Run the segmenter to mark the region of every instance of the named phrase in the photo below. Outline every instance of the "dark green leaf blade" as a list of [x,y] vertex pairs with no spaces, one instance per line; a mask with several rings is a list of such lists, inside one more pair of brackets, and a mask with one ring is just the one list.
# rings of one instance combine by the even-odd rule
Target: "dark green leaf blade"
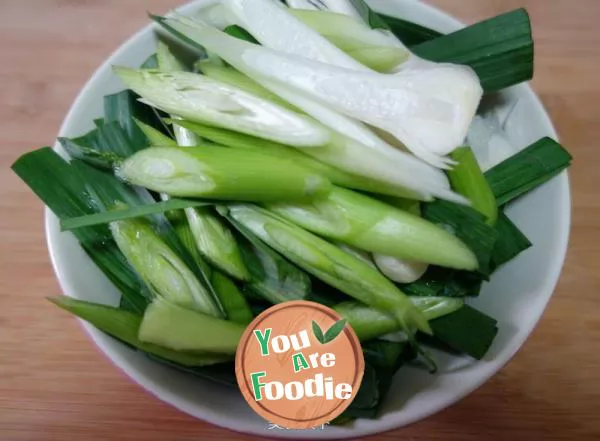
[[238,233],[236,238],[244,264],[250,273],[250,281],[245,286],[245,292],[249,290],[273,304],[294,300],[305,300],[311,291],[311,280],[308,275],[269,247],[239,223],[228,216],[226,218]]
[[409,296],[422,296],[426,297],[431,296],[458,297],[478,296],[482,285],[482,279],[481,275],[475,272],[460,271],[434,266],[430,266],[426,272],[421,278],[414,282],[406,284],[399,284],[400,289]]
[[65,310],[88,322],[101,331],[139,350],[162,357],[168,360],[187,366],[199,366],[227,361],[227,357],[211,354],[198,354],[176,351],[152,344],[141,342],[138,337],[142,316],[128,311],[113,307],[75,299],[64,296],[55,298],[48,298],[52,303]]
[[323,333],[321,329],[317,323],[313,320],[312,323],[312,328],[313,334],[320,343],[323,344],[325,343],[325,338]]
[[158,69],[158,62],[157,55],[158,54],[154,53],[145,60],[140,67],[142,69]]
[[187,199],[170,199],[166,201],[156,202],[143,205],[135,206],[92,214],[88,215],[70,218],[62,219],[60,223],[62,231],[74,230],[79,228],[105,224],[115,221],[145,216],[167,212],[173,210],[178,210],[193,207],[212,205],[212,203],[206,201]]
[[498,331],[497,322],[496,320],[479,311],[471,306],[465,305],[454,313],[438,318],[429,322],[435,338],[450,346],[452,348],[479,360],[485,355],[492,343]]
[[346,325],[347,321],[344,319],[340,319],[333,324],[324,334],[324,343],[328,343],[332,341],[340,335],[343,331]]
[[533,77],[534,47],[529,16],[526,10],[521,8],[480,22],[444,36],[424,42],[410,48],[415,54],[431,61],[457,63],[471,66],[478,75],[485,91],[492,92],[529,80]]
[[403,19],[380,14],[379,15],[386,24],[390,31],[406,45],[410,47],[434,39],[443,35],[443,34],[435,30],[426,27]]
[[374,11],[370,8],[364,0],[348,0],[361,17],[371,28],[376,29],[389,29],[388,24]]
[[140,122],[167,136],[171,135],[170,131],[162,119],[167,116],[165,113],[140,101],[139,96],[129,89],[127,89],[115,94],[104,96],[104,105],[105,119],[106,123],[116,123],[122,128],[126,136],[128,144],[127,156],[149,145],[149,140],[137,123]]
[[238,25],[230,25],[224,29],[224,32],[232,36],[237,38],[251,43],[257,44],[259,43],[247,30],[242,27]]
[[450,231],[460,239],[471,249],[478,259],[479,265],[478,273],[485,279],[489,274],[489,267],[490,257],[499,232],[487,224],[485,216],[470,207],[441,200],[437,200],[433,202],[422,204],[422,217]]
[[497,220],[495,227],[498,232],[498,238],[492,252],[490,266],[492,271],[494,271],[504,264],[508,262],[533,245],[529,240],[509,218],[504,213],[500,213]]
[[502,206],[538,186],[548,181],[560,173],[571,164],[572,156],[556,141],[548,137],[544,137],[487,171],[485,176],[497,200],[498,205]]

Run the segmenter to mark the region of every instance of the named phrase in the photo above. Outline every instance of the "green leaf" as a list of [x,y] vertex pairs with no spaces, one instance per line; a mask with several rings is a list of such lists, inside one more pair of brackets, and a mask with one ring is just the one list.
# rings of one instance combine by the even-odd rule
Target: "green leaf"
[[479,77],[485,92],[493,92],[529,80],[533,77],[534,46],[531,31],[531,24],[527,11],[523,9],[518,9],[480,22],[447,35],[436,38],[411,47],[412,51],[419,56],[432,61],[454,63],[467,65],[473,68]]
[[323,342],[328,343],[332,341],[340,335],[343,331],[346,325],[347,321],[344,319],[340,319],[335,323],[325,332]]
[[148,140],[144,134],[134,121],[136,119],[152,126],[157,123],[155,116],[150,107],[138,101],[139,96],[129,90],[125,90],[115,94],[104,96],[104,115],[106,123],[113,122],[119,124],[124,131],[130,143],[138,149],[148,145]]
[[245,290],[251,291],[270,303],[275,304],[287,301],[306,299],[311,290],[311,280],[309,276],[265,244],[256,236],[230,217],[226,216],[231,225],[238,231],[237,241],[244,263],[250,274],[250,280],[245,286]]
[[376,29],[389,29],[389,27],[385,20],[370,8],[364,0],[348,0],[361,17],[371,28]]
[[323,344],[325,343],[325,338],[323,333],[321,329],[317,323],[313,320],[312,323],[312,328],[313,334],[320,343]]
[[485,176],[496,198],[498,205],[502,206],[538,186],[548,181],[560,173],[571,164],[572,157],[559,143],[548,137],[544,137],[487,171]]
[[443,34],[435,30],[430,29],[426,27],[400,18],[388,16],[383,14],[378,14],[386,24],[389,30],[405,44],[410,47],[434,39],[443,35]]
[[170,200],[159,202],[155,202],[144,205],[129,207],[72,218],[62,219],[60,223],[62,231],[72,230],[80,228],[102,224],[107,224],[114,221],[122,220],[162,213],[172,210],[177,210],[186,208],[212,205],[212,203],[204,201],[188,199],[168,199]]
[[494,195],[479,165],[471,148],[467,146],[463,146],[454,150],[450,155],[457,163],[447,174],[453,190],[464,196],[471,202],[471,206],[485,216],[489,225],[494,225],[496,221],[498,213],[498,209]]
[[254,316],[247,301],[234,282],[224,274],[218,271],[214,271],[212,275],[211,281],[225,311],[227,319],[236,323],[247,325],[253,320]]
[[434,266],[430,266],[426,272],[421,278],[414,282],[406,284],[399,284],[400,289],[408,295],[412,296],[427,297],[437,297],[437,296],[458,298],[472,296],[478,296],[482,285],[482,278],[481,274],[474,272],[460,271]]
[[193,40],[185,36],[185,35],[166,23],[167,18],[157,15],[149,14],[149,18],[174,36],[191,47],[198,51],[204,55],[206,55],[204,47]]
[[487,224],[485,216],[470,207],[441,200],[437,200],[430,203],[422,203],[422,217],[446,229],[465,243],[473,252],[476,256],[479,263],[478,273],[484,278],[489,275],[489,267],[490,257],[498,235],[498,233],[494,228]]
[[170,146],[177,147],[178,145],[176,141],[169,136],[160,131],[155,128],[136,119],[135,120],[137,125],[147,138],[151,146]]
[[157,55],[158,54],[154,53],[140,66],[140,68],[145,69],[157,69],[158,67],[158,62]]
[[116,163],[136,152],[148,146],[148,142],[144,135],[145,142],[133,143],[122,126],[118,123],[113,121],[98,125],[97,128],[80,137],[74,138],[67,138],[61,137],[57,139],[71,157],[82,160],[94,166],[111,170]]
[[222,362],[230,359],[230,357],[212,354],[197,354],[172,350],[161,346],[142,342],[137,338],[142,319],[141,316],[128,311],[100,304],[78,300],[64,296],[55,298],[48,298],[52,303],[65,310],[88,322],[101,331],[131,346],[140,350],[186,366],[200,366]]
[[514,258],[519,254],[532,246],[532,244],[528,239],[508,217],[504,213],[500,213],[495,227],[498,232],[498,239],[495,244],[491,257],[490,267],[493,272],[501,266]]
[[433,330],[434,337],[452,348],[479,360],[485,355],[492,343],[498,331],[497,322],[496,320],[470,306],[466,305],[460,309],[453,313],[430,321],[430,325]]
[[247,30],[240,26],[236,25],[232,25],[225,27],[224,32],[230,35],[239,39],[253,43],[258,44],[258,42]]

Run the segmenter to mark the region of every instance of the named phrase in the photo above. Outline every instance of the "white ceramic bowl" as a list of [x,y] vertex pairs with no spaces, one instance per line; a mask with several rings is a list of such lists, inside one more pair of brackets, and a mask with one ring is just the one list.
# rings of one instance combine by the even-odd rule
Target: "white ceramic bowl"
[[[496,273],[477,298],[469,303],[499,320],[499,333],[485,360],[477,362],[470,359],[437,354],[442,373],[434,376],[412,368],[402,368],[389,394],[380,418],[376,420],[360,420],[349,428],[327,427],[323,430],[297,431],[273,429],[250,409],[237,390],[185,375],[153,362],[84,323],[84,327],[98,347],[119,367],[136,382],[160,399],[195,417],[229,429],[266,436],[321,439],[348,438],[376,433],[400,427],[424,418],[454,403],[481,385],[508,362],[525,341],[541,316],[553,292],[562,267],[568,241],[570,218],[570,196],[567,174],[563,174],[510,206],[509,215],[535,245]],[[46,211],[46,228],[49,251],[55,271],[65,294],[71,297],[114,305],[118,303],[119,293],[84,253],[70,233],[61,233],[56,218]],[[139,66],[155,49],[155,37],[152,26],[148,26],[131,38],[103,64],[86,85],[74,103],[60,131],[60,136],[77,136],[92,128],[93,119],[102,115],[102,96],[122,90],[122,85],[111,73],[110,65]],[[557,136],[541,102],[527,85],[520,85],[502,93],[509,103],[519,98],[519,107],[509,122],[509,135],[512,142],[521,148],[543,136]],[[447,32],[460,28],[461,23],[436,9],[413,0],[380,0],[370,2],[374,8]],[[189,13],[212,0],[199,0],[182,7],[179,12]]]

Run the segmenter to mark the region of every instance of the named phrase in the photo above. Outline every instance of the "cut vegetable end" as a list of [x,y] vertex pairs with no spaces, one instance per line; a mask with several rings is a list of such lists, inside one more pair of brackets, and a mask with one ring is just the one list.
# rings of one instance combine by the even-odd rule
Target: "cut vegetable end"
[[249,151],[240,151],[216,146],[209,148],[149,148],[137,153],[123,162],[117,172],[118,176],[127,182],[145,187],[155,191],[179,197],[199,197],[230,200],[246,201],[307,200],[325,195],[330,191],[331,182],[320,175],[298,166],[287,160]]
[[[140,326],[139,335],[140,340],[149,343],[157,344],[175,350],[198,352],[205,352],[220,353],[230,355],[234,354],[244,331],[244,327],[230,322],[180,307],[158,297],[146,310]],[[165,332],[166,328],[170,332]]]
[[231,360],[232,355],[202,353],[198,354],[176,351],[157,345],[142,342],[137,338],[142,317],[128,311],[104,305],[78,300],[64,296],[55,298],[46,298],[59,307],[86,321],[101,331],[120,341],[144,352],[184,366],[206,366]]
[[486,218],[488,224],[492,225],[496,222],[498,211],[496,200],[490,186],[478,164],[472,150],[468,147],[461,147],[452,152],[452,158],[456,160],[457,164],[452,170],[448,171],[448,176],[454,190],[461,194],[470,200],[473,208],[483,214]]

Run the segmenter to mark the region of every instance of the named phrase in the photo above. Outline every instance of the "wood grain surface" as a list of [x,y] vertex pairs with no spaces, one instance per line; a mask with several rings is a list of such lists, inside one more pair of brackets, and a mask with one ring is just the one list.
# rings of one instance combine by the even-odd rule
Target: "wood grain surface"
[[[0,161],[0,250],[0,440],[103,440],[188,441],[204,439],[248,440],[253,438],[203,423],[175,410],[144,392],[111,364],[92,345],[73,318],[44,300],[44,296],[60,294],[47,253],[43,227],[43,208],[37,199],[8,168],[22,152],[52,143],[71,102],[97,66],[130,35],[147,22],[145,11],[163,13],[180,3],[176,0],[1,0],[0,5]],[[429,0],[468,23],[524,5],[532,16],[536,45],[536,73],[533,85],[551,114],[563,142],[575,157],[570,174],[573,197],[573,224],[567,260],[557,290],[537,329],[514,359],[488,383],[456,405],[424,421],[370,439],[437,440],[600,440],[600,260],[600,173],[596,169],[600,161],[600,0]]]

